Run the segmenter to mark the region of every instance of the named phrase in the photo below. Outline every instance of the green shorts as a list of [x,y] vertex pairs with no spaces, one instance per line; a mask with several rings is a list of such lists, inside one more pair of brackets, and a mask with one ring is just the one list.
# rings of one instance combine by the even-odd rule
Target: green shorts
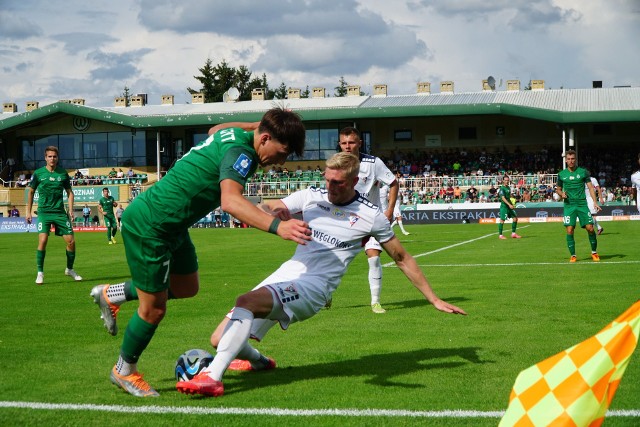
[[500,220],[504,221],[508,218],[517,218],[517,215],[515,210],[510,208],[506,206],[501,205],[499,215]]
[[584,206],[570,205],[565,205],[563,213],[563,223],[565,227],[569,226],[576,227],[576,219],[578,219],[582,228],[589,224],[594,224],[593,218],[588,206],[585,204]]
[[117,226],[117,222],[114,216],[105,215],[104,218],[105,227],[110,228],[116,228]]
[[190,274],[198,271],[198,264],[196,252],[187,230],[175,235],[170,239],[164,239],[150,235],[140,236],[131,231],[127,227],[123,227],[121,232],[125,247],[126,257],[130,270],[133,284],[136,288],[149,293],[158,292],[168,289],[170,284],[169,280],[170,274]]
[[38,222],[37,227],[38,233],[45,233],[49,236],[51,225],[55,226],[55,236],[73,235],[74,234],[72,225],[69,217],[66,213],[39,213],[37,217]]

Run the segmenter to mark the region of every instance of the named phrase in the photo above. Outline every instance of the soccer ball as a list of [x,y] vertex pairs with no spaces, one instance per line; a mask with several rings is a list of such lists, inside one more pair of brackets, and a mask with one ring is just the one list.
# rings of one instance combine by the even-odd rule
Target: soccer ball
[[192,379],[213,361],[213,356],[207,351],[200,349],[191,349],[180,355],[176,362],[175,373],[177,381],[188,381]]

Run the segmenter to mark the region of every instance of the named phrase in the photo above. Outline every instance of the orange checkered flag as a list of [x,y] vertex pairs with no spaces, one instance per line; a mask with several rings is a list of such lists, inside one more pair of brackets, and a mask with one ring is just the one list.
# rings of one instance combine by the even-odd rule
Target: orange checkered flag
[[498,427],[550,426],[595,427],[602,425],[606,413],[637,344],[640,330],[640,300],[596,335],[539,363],[524,370],[518,375],[511,393],[509,405]]

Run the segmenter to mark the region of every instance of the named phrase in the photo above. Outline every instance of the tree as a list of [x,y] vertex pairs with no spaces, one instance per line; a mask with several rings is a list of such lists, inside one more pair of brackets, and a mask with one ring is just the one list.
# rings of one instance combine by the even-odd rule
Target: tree
[[339,83],[339,86],[338,86],[334,88],[334,96],[339,97],[345,97],[347,94],[347,88],[348,84],[345,80],[343,75],[342,77],[341,75]]
[[301,92],[301,98],[309,98],[310,94],[309,86],[307,85],[305,90]]
[[286,86],[284,82],[282,82],[278,88],[274,91],[273,98],[276,99],[286,99],[288,94],[287,86]]
[[205,102],[210,102],[213,100],[215,88],[215,71],[212,65],[212,61],[209,57],[202,68],[198,68],[201,74],[200,76],[194,76],[195,79],[199,81],[202,85],[202,89],[198,90],[195,90],[189,87],[187,89],[190,94],[203,93]]
[[127,88],[129,87],[125,85],[123,92],[121,96],[125,98],[125,106],[128,107],[130,106],[130,99],[131,97],[130,88]]

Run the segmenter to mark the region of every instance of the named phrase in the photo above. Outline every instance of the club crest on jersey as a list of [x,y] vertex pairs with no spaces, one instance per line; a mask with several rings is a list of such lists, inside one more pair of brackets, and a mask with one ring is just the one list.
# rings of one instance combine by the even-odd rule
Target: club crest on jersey
[[238,158],[234,164],[233,167],[238,173],[244,177],[247,177],[252,164],[252,160],[245,154],[243,152]]
[[283,289],[280,289],[280,298],[282,303],[285,303],[290,302],[296,300],[300,298],[299,294],[293,284],[292,284]]
[[345,217],[346,216],[345,212],[344,212],[339,209],[334,209],[333,214],[335,216],[339,218]]
[[361,218],[356,214],[352,213],[350,214],[349,215],[349,222],[350,226],[352,226]]

